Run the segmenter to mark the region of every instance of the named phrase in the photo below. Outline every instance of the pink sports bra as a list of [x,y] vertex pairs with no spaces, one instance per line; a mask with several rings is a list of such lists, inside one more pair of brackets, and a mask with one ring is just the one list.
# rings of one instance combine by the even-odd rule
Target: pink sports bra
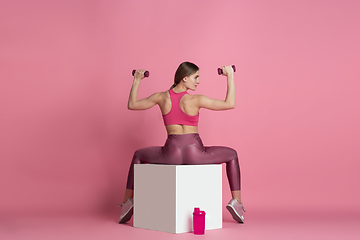
[[186,92],[175,93],[171,88],[169,91],[172,106],[170,112],[164,115],[163,114],[163,118],[165,126],[176,124],[182,125],[197,126],[198,126],[199,113],[195,116],[191,116],[183,112],[180,107],[179,103],[182,97],[186,94],[189,94],[185,91]]

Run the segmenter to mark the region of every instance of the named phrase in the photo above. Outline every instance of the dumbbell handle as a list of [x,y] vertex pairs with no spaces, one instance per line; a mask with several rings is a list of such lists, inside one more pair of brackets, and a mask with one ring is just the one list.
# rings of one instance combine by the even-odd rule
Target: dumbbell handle
[[[218,68],[218,73],[220,76],[223,72],[221,68]],[[236,68],[235,65],[232,65],[232,67],[234,71],[235,72],[236,72]]]
[[[145,77],[149,77],[149,71],[145,71],[144,74]],[[135,68],[132,72],[133,77],[136,71]]]

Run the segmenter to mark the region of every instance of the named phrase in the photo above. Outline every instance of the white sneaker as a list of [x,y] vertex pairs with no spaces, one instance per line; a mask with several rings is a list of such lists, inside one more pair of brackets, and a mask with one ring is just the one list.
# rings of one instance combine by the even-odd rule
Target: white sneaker
[[244,209],[242,202],[240,205],[239,202],[235,199],[231,199],[227,206],[226,207],[228,211],[229,211],[232,216],[234,220],[240,223],[244,223],[244,220],[243,211],[246,212],[245,207]]
[[131,198],[124,203],[120,205],[118,205],[122,207],[121,212],[119,219],[119,223],[124,223],[128,222],[131,218],[133,214],[133,199]]

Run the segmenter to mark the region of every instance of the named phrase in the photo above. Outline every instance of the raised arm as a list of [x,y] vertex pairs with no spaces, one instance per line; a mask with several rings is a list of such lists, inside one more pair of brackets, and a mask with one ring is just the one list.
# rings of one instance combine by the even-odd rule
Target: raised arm
[[232,67],[230,66],[226,66],[222,67],[223,72],[222,75],[227,76],[227,92],[225,100],[212,99],[207,97],[203,95],[199,95],[197,96],[197,100],[199,108],[206,108],[212,110],[226,110],[235,108],[235,94],[234,75],[234,71]]
[[137,70],[134,75],[133,85],[132,86],[129,97],[128,104],[128,109],[133,110],[143,110],[148,109],[159,103],[161,99],[161,93],[155,93],[150,96],[149,97],[138,100],[137,98],[139,85],[141,81],[145,76],[144,77],[145,70]]

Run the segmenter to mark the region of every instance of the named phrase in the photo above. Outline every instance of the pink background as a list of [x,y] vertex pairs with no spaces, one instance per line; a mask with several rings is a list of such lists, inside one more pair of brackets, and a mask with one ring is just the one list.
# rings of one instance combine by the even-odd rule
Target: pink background
[[[238,150],[242,174],[243,201],[250,214],[257,212],[302,211],[323,212],[336,211],[360,214],[359,174],[360,108],[359,82],[360,40],[359,1],[283,1],[279,0],[231,1],[196,1],[192,0],[166,1],[95,1],[12,1],[0,1],[0,149],[1,215],[35,215],[69,213],[75,214],[90,213],[100,214],[119,213],[116,205],[122,201],[128,168],[134,151],[139,148],[163,144],[167,136],[158,107],[145,111],[128,111],[127,100],[132,82],[131,72],[134,67],[150,70],[150,77],[142,81],[138,97],[146,97],[156,91],[164,91],[172,85],[175,70],[182,61],[192,61],[200,67],[200,84],[196,92],[215,98],[224,98],[226,91],[226,79],[217,75],[216,68],[226,64],[236,64],[236,106],[235,110],[220,112],[201,110],[199,131],[205,145],[225,145]],[[224,205],[230,198],[230,192],[224,171],[223,188]]]

